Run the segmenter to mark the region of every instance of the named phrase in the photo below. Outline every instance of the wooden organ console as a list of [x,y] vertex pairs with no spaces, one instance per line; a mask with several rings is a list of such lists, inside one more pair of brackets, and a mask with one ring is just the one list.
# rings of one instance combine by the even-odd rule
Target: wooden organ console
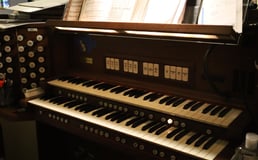
[[[8,69],[9,57],[16,57],[16,61],[20,64],[17,72],[21,79],[22,92],[41,86],[44,90],[44,94],[36,98],[29,99],[27,103],[38,122],[56,128],[84,140],[89,144],[93,143],[98,146],[105,146],[105,150],[101,149],[90,159],[142,159],[177,160],[200,159],[209,160],[230,159],[234,153],[235,146],[241,145],[245,132],[257,130],[257,120],[255,116],[257,112],[257,68],[255,68],[257,57],[257,34],[253,28],[248,28],[246,34],[240,35],[241,39],[235,38],[231,27],[225,26],[166,25],[152,24],[81,22],[70,22],[50,21],[45,25],[34,27],[35,32],[27,32],[34,28],[26,26],[14,31],[10,30],[10,35],[17,34],[18,46],[14,46],[16,52],[8,56],[8,53],[2,54],[0,58],[6,61],[1,69]],[[152,35],[140,35],[142,29],[153,33],[167,33],[171,31],[179,32],[186,31],[190,34],[216,34],[218,39],[188,38],[172,38],[165,35],[158,36]],[[35,42],[30,38],[23,42],[25,32],[28,37],[35,37]],[[48,130],[43,130],[40,135],[47,134]],[[60,154],[67,158],[64,150]],[[34,46],[37,53],[30,51]],[[128,30],[137,31],[129,34]],[[233,44],[232,40],[236,40],[237,44]],[[120,33],[108,32],[112,30]],[[50,144],[47,149],[52,149]],[[229,37],[225,36],[230,33]]]
[[[228,45],[217,42],[207,43],[198,43],[183,40],[175,41],[165,37],[119,35],[94,32],[70,31],[55,27],[50,45],[51,51],[50,60],[52,76],[43,85],[45,89],[45,94],[38,98],[29,100],[28,104],[34,108],[37,120],[74,134],[78,136],[98,143],[116,148],[122,152],[130,152],[134,159],[166,159],[170,160],[193,159],[230,159],[234,152],[234,146],[239,145],[252,120],[249,112],[246,103],[255,104],[256,71],[254,66],[256,45],[255,47],[254,42],[242,45]],[[101,25],[98,23],[82,23],[79,27],[95,25]],[[103,24],[109,26],[124,25],[118,23],[110,24]],[[137,24],[128,24],[128,28],[137,26]],[[61,25],[55,22],[49,23],[54,26]],[[99,159],[103,159],[109,154],[103,154]]]

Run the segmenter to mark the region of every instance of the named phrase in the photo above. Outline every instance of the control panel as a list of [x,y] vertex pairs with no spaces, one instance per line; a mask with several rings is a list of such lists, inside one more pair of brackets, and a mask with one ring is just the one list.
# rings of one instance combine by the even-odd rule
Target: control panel
[[38,88],[41,81],[46,79],[48,71],[47,56],[48,58],[48,36],[46,27],[39,25],[36,28],[35,25],[32,27],[28,26],[24,26],[10,29],[3,30],[0,34],[0,98],[0,106],[4,106],[9,105],[24,97],[28,91]]
[[45,80],[47,75],[47,70],[48,65],[46,59],[48,54],[47,47],[48,41],[47,34],[47,30],[43,28],[27,27],[29,28],[23,28],[18,30],[17,33],[17,43],[18,51],[19,67],[19,71],[20,75],[21,85],[23,92],[26,92],[26,90],[39,87],[39,82]]
[[191,66],[192,65],[184,66],[186,65],[175,64],[155,63],[155,62],[130,59],[126,59],[114,57],[105,57],[105,69],[109,71],[119,72],[129,74],[151,77],[169,80],[176,82],[185,83],[190,83]]
[[15,77],[17,74],[14,63],[15,64],[17,64],[17,51],[16,34],[16,30],[9,30],[5,32],[0,32],[0,72],[1,73],[0,76],[1,79],[6,79],[6,77],[11,80],[10,84],[11,83],[16,80],[16,77]]

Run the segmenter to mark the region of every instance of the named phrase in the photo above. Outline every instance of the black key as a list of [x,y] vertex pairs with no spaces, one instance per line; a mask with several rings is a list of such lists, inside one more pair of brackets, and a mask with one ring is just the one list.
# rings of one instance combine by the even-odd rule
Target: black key
[[119,123],[123,121],[128,119],[129,118],[133,116],[125,112],[124,113],[122,116],[118,117],[118,120],[117,118],[116,123]]
[[106,83],[102,83],[95,85],[93,88],[105,91],[106,90],[107,90],[116,86],[117,85],[114,85]]
[[140,125],[148,120],[147,118],[143,117],[142,118],[138,120],[134,123],[133,123],[131,127],[134,128],[138,127]]
[[[79,112],[80,111],[86,113],[93,111],[97,109],[99,109],[99,107],[94,105],[88,104],[80,106]],[[84,106],[84,107],[83,108],[83,106]]]
[[160,122],[150,128],[148,131],[148,133],[152,133],[160,128],[165,125],[164,123]]
[[218,139],[213,137],[205,143],[203,147],[203,149],[208,150],[217,140]]
[[106,120],[108,120],[112,118],[112,117],[119,116],[117,115],[124,113],[121,111],[117,111],[105,117]]
[[131,125],[143,117],[136,117],[131,120],[127,122],[126,121],[126,126],[130,126]]
[[139,97],[145,93],[144,91],[136,89],[132,89],[127,91],[122,95],[126,96],[138,98]]
[[96,116],[102,113],[103,112],[104,112],[108,109],[106,108],[101,108],[97,110],[92,113],[92,115],[96,115]]
[[174,137],[174,140],[177,141],[181,139],[183,137],[188,133],[190,132],[185,129],[183,131],[178,134]]
[[200,139],[198,139],[194,145],[196,147],[198,147],[202,145],[205,141],[209,139],[209,136],[207,135],[202,136]]
[[154,97],[155,93],[151,93],[147,95],[142,99],[145,100],[149,100],[153,95]]
[[215,115],[221,111],[224,107],[222,106],[217,106],[216,108],[211,111],[210,115],[214,116]]
[[172,98],[174,97],[168,96],[163,98],[158,102],[161,104],[163,104]]
[[88,104],[84,104],[86,105],[82,105],[78,107],[80,109],[77,109],[81,112],[87,113],[99,108],[99,107],[94,105]]
[[68,81],[69,83],[78,84],[82,83],[86,81],[87,81],[87,80],[80,78],[72,78],[74,79],[69,79]]
[[92,81],[88,81],[82,84],[83,86],[90,87],[95,85],[102,82],[96,81],[90,80]]
[[61,97],[57,97],[55,98],[50,100],[49,102],[51,102],[51,103],[59,105],[64,103],[67,102],[71,101],[71,99],[70,98],[59,96]]
[[204,114],[206,114],[212,110],[216,105],[211,104],[207,106],[202,112]]
[[102,89],[105,84],[106,83],[100,83],[96,84],[93,88],[96,89]]
[[191,111],[195,111],[199,108],[205,103],[202,102],[198,102],[192,106],[190,110]]
[[80,111],[79,110],[84,107],[86,106],[84,105],[89,105],[85,102],[83,102],[80,104],[75,106],[74,110]]
[[171,138],[177,134],[181,131],[182,131],[182,128],[178,128],[174,130],[167,135],[166,138]]
[[157,135],[159,135],[165,131],[170,127],[172,126],[169,125],[165,125],[159,129],[154,133]]
[[60,99],[54,102],[56,104],[60,105],[74,100],[75,99],[71,99],[66,97],[62,99]]
[[54,97],[50,98],[49,102],[53,103],[57,100],[58,102],[59,99],[63,99],[65,97],[61,96],[56,96],[58,97]]
[[67,82],[72,83],[74,83],[75,82],[77,78],[75,77],[72,78],[68,80],[67,81]]
[[73,99],[67,98],[63,98],[65,99],[61,99],[55,102],[55,104],[61,105],[62,104],[73,101]]
[[145,92],[137,89],[133,90],[129,95],[129,97],[135,97],[136,98],[141,96],[141,95]]
[[77,100],[72,100],[74,101],[69,102],[63,105],[66,107],[71,108],[80,104],[82,104],[82,102]]
[[232,108],[225,108],[219,113],[219,117],[221,117],[221,118],[225,116],[231,109]]
[[113,110],[109,108],[106,108],[97,114],[95,115],[98,117],[104,116],[105,115],[113,111]]
[[152,102],[163,96],[163,94],[161,94],[157,93],[157,94],[153,96],[148,100],[151,102]]
[[59,78],[57,79],[63,81],[64,81],[76,78],[72,76],[64,76]]
[[178,97],[174,97],[170,99],[164,104],[166,105],[170,105],[175,102],[175,101],[179,99]]
[[78,84],[79,84],[89,81],[89,80],[84,79],[80,78],[76,80],[77,81],[73,83]]
[[124,87],[119,87],[121,88],[117,89],[115,93],[118,94],[129,89],[130,88]]
[[175,107],[176,107],[182,103],[186,100],[185,98],[182,98],[178,99],[178,100],[174,102],[172,106]]
[[82,104],[74,108],[76,109],[73,110],[79,110],[79,112],[81,108],[82,109],[88,106],[88,105],[91,106],[89,104],[85,103]]
[[105,91],[112,88],[116,86],[117,85],[109,84],[105,84],[105,86],[101,89],[104,91]]
[[147,92],[148,94],[148,91],[140,90],[138,90],[134,95],[133,97],[136,98],[138,98],[146,94]]
[[126,112],[121,112],[121,113],[117,115],[112,117],[110,120],[112,121],[116,121],[120,119],[125,117],[127,114]]
[[109,92],[113,93],[113,92],[117,94],[121,93],[122,92],[127,90],[128,89],[130,88],[119,86],[118,87],[111,89],[111,91]]
[[97,115],[102,112],[102,111],[106,109],[107,108],[99,108],[99,109],[93,112],[92,113],[93,116]]
[[184,105],[183,109],[187,110],[188,109],[196,103],[196,101],[192,101],[188,102],[188,103]]
[[124,96],[129,96],[130,98],[131,94],[135,91],[135,89],[131,89],[123,93]]
[[189,138],[186,142],[186,144],[190,145],[191,144],[197,139],[201,136],[201,133],[195,133],[194,135]]
[[150,93],[152,94],[148,94],[148,95],[144,97],[144,100],[148,101],[147,100],[151,102],[152,102],[161,97],[162,96],[164,95],[157,93]]
[[149,123],[142,127],[142,131],[144,131],[157,124],[158,123],[160,122],[153,121]]

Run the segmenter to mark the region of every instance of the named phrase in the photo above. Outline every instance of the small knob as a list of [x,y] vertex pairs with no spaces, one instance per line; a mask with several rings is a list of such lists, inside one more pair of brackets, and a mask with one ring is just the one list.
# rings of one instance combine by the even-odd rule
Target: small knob
[[11,48],[10,46],[6,46],[5,45],[4,50],[6,53],[10,53],[12,49]]
[[10,35],[4,35],[3,39],[4,39],[5,42],[9,42],[11,39]]
[[25,50],[23,46],[18,46],[18,51],[20,52],[24,52],[24,50]]
[[27,42],[27,46],[32,47],[34,44],[35,43],[31,40],[28,40]]
[[36,38],[37,41],[42,41],[43,39],[43,35],[37,35]]
[[23,41],[24,40],[24,36],[22,35],[17,35],[17,40],[19,41]]

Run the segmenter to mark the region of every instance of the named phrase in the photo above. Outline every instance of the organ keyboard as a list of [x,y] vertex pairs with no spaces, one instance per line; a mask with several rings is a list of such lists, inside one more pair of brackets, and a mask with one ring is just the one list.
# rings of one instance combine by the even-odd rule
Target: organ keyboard
[[188,130],[184,128],[178,127],[174,127],[168,123],[154,122],[156,121],[148,120],[143,117],[131,115],[128,113],[116,111],[108,108],[104,108],[96,105],[89,104],[85,102],[79,102],[78,100],[60,96],[56,97],[44,97],[36,99],[30,101],[30,103],[42,108],[50,110],[55,112],[64,114],[87,122],[113,130],[118,131],[127,135],[131,136],[147,141],[175,150],[179,152],[184,152],[198,158],[205,159],[213,159],[227,146],[228,142],[220,139],[217,139],[211,135],[207,135]]
[[153,110],[171,115],[175,115],[186,118],[202,122],[209,123],[216,126],[227,127],[243,112],[239,109],[231,108],[224,106],[219,105],[215,105],[207,103],[170,95],[164,95],[160,93],[156,93],[143,90],[110,84],[103,82],[78,78],[61,78],[47,82],[54,86],[85,93],[103,98],[109,99],[120,102]]
[[[216,134],[220,128],[229,128],[231,124],[239,118],[242,113],[242,110],[214,104],[202,101],[195,101],[184,97],[180,97],[157,93],[119,85],[111,84],[106,82],[86,79],[78,77],[66,76],[46,82],[51,89],[50,94],[29,101],[29,104],[36,106],[39,117],[46,116],[51,119],[61,121],[70,125],[69,119],[61,119],[59,114],[68,116],[81,121],[76,124],[77,128],[83,128],[83,122],[85,122],[117,132],[121,134],[151,143],[153,147],[150,152],[154,152],[157,145],[163,147],[176,153],[187,154],[187,156],[181,159],[189,158],[210,160],[215,159],[228,147],[228,140],[223,139],[223,135]],[[126,104],[130,106],[147,110],[152,112],[153,114],[138,113],[127,108],[121,108],[103,104],[102,99]],[[213,130],[199,131],[190,127],[180,119],[189,119],[198,123],[207,124],[218,127]],[[154,118],[155,113],[167,115],[168,118]],[[174,154],[172,154],[165,159],[173,159]],[[93,98],[93,101],[90,97],[98,97],[99,101]],[[179,117],[179,120],[173,117]]]

